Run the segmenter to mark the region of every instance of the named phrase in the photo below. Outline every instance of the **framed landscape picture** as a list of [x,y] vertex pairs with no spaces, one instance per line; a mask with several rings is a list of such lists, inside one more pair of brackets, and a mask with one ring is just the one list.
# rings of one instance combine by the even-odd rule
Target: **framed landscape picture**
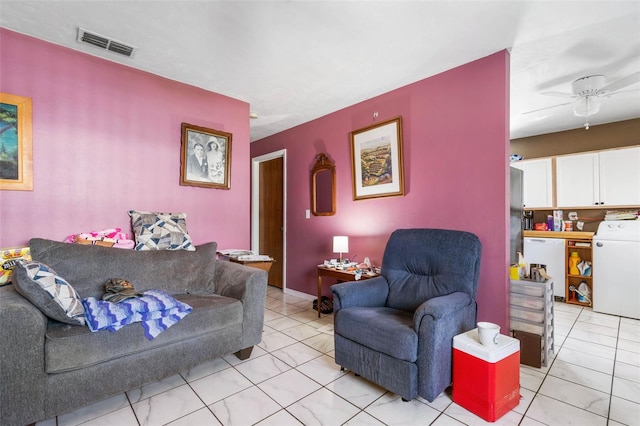
[[353,199],[357,200],[371,198],[404,195],[404,180],[402,142],[402,123],[401,116],[393,119],[351,132],[352,173],[353,177]]
[[232,134],[216,130],[185,123],[181,125],[181,152],[180,185],[224,189],[230,189],[231,150]]
[[32,102],[30,98],[0,92],[0,190],[16,190],[33,191],[32,136]]

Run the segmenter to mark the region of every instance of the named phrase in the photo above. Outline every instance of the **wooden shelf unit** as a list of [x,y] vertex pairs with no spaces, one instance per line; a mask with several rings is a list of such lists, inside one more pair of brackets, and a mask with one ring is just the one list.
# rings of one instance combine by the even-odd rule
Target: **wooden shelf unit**
[[[593,242],[591,238],[568,238],[566,242],[566,286],[565,291],[566,299],[566,303],[584,306],[592,306],[594,294],[593,281],[593,256],[592,251]],[[582,275],[570,274],[570,266],[569,260],[572,252],[577,252],[581,260],[591,261],[591,274],[586,276]],[[577,288],[583,280],[589,286],[590,292],[589,297],[592,301],[582,301],[578,300],[578,293],[570,290],[571,285]]]

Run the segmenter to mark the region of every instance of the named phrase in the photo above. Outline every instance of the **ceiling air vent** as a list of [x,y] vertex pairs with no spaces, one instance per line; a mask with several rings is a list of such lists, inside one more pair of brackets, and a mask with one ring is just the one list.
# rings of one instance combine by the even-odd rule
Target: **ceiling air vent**
[[129,57],[132,57],[135,49],[135,47],[128,45],[105,36],[90,32],[82,28],[78,28],[78,33],[77,42],[86,43],[104,49]]

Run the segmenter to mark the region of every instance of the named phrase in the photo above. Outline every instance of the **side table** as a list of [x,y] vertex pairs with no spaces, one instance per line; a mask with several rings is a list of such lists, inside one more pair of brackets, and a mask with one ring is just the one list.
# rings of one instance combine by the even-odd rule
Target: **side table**
[[[321,308],[322,286],[322,277],[334,278],[339,282],[356,281],[356,275],[354,271],[350,271],[340,270],[333,268],[326,267],[322,265],[317,265],[317,283],[318,305],[317,309],[319,319],[321,316]],[[381,275],[376,273],[372,275],[366,273],[361,275],[360,280],[363,280],[375,277]]]
[[259,260],[239,260],[236,258],[230,258],[229,260],[232,262],[238,263],[246,266],[261,269],[268,273],[271,267],[274,260],[265,261]]

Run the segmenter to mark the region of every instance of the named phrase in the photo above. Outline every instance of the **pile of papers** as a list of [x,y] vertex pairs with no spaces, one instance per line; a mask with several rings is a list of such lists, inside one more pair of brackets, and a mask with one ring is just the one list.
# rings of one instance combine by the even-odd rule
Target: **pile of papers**
[[241,255],[237,257],[237,260],[242,261],[271,261],[272,259],[271,257],[267,255],[251,254],[244,254],[246,255]]
[[253,251],[244,249],[226,249],[224,250],[218,250],[218,254],[224,257],[240,261],[271,261],[273,260],[270,256],[266,255],[262,255],[258,254]]
[[219,250],[217,251],[220,255],[232,258],[236,258],[240,256],[251,255],[255,255],[254,251],[243,249],[225,249],[223,250]]
[[633,220],[638,219],[639,212],[636,210],[625,210],[623,211],[607,211],[604,219],[605,221],[618,220]]

